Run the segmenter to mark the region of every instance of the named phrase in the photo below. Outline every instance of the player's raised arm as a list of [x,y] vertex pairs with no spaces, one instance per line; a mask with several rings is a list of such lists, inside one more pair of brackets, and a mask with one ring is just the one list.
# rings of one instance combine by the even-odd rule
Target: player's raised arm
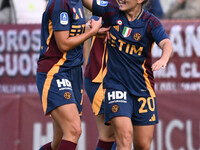
[[56,41],[58,47],[61,52],[65,52],[72,49],[76,47],[92,36],[96,34],[99,30],[102,25],[102,19],[100,16],[99,20],[96,21],[92,19],[90,22],[90,26],[89,26],[90,28],[86,30],[86,32],[82,34],[72,37],[69,36],[69,31],[55,31],[54,34]]
[[92,8],[93,0],[82,0],[82,2],[84,6],[85,7],[91,11],[92,11]]
[[165,69],[167,65],[168,62],[173,50],[171,42],[169,39],[166,39],[162,40],[159,44],[159,46],[162,50],[162,55],[160,59],[155,62],[152,66],[152,71],[160,70],[161,68]]

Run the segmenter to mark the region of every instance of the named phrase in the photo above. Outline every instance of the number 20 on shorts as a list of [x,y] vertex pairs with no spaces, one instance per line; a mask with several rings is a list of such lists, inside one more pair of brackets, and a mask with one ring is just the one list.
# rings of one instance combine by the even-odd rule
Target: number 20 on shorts
[[[153,97],[148,97],[147,99],[143,97],[142,97],[137,100],[140,102],[142,101],[142,104],[139,110],[139,113],[147,113],[148,111],[149,110],[145,109],[146,104],[147,105],[150,111],[154,111],[155,109],[155,101]],[[151,102],[152,100],[152,104]]]

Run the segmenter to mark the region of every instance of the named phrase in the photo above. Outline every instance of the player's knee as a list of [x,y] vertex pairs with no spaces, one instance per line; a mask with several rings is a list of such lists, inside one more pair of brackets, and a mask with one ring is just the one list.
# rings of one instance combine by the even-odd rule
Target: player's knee
[[81,136],[82,130],[80,125],[74,125],[72,129],[72,133],[77,139]]
[[134,150],[149,150],[151,146],[151,142],[142,142],[138,143],[134,143]]
[[103,141],[115,141],[114,133],[112,132],[113,133],[109,132],[103,132],[99,131],[99,138]]
[[74,138],[72,139],[79,139],[80,136],[82,132],[81,125],[81,124],[75,121],[73,122],[72,122],[68,124],[68,128],[64,128],[64,136],[68,136],[66,137],[70,136]]
[[131,142],[132,144],[133,137],[132,139],[133,135],[133,134],[131,130],[127,130],[125,131],[121,131],[121,133],[117,134],[116,137],[115,137],[118,142],[116,143],[121,143],[123,145],[130,145]]

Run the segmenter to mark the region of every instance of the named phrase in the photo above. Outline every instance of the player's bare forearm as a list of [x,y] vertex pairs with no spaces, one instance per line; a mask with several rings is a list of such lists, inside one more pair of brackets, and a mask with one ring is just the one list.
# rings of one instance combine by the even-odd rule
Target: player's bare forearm
[[[58,32],[60,31],[54,33],[56,40],[56,42],[60,51],[63,52],[69,51],[70,50],[76,47],[81,44],[86,40],[92,36],[94,34],[91,32],[87,32],[83,34],[77,36],[71,37],[66,38],[66,34],[64,35],[63,35],[59,33]],[[65,40],[62,40],[63,39]]]
[[159,45],[162,50],[162,55],[160,59],[155,62],[152,66],[152,71],[160,70],[161,68],[165,69],[167,65],[168,62],[173,50],[171,42],[169,39],[166,39],[162,40],[159,44]]
[[92,8],[93,0],[82,0],[83,5],[89,10],[92,11]]
[[100,17],[101,18],[97,21],[96,21],[92,19],[90,25],[90,29],[86,30],[86,32],[82,34],[72,37],[69,37],[69,31],[55,31],[54,34],[56,41],[57,44],[59,49],[61,52],[65,52],[70,50],[76,47],[81,44],[86,40],[89,39],[89,38],[97,33],[101,26],[102,18]]
[[165,41],[164,39],[162,44],[161,42],[162,45],[159,44],[160,48],[161,47],[162,51],[162,55],[160,59],[164,59],[162,60],[166,61],[166,64],[169,60],[169,59],[171,56],[173,50],[171,42],[169,39],[165,39]]

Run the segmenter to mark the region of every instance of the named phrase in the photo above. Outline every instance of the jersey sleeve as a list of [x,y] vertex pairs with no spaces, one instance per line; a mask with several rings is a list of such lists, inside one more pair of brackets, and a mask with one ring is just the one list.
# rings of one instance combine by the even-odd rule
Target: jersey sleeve
[[53,29],[55,31],[63,31],[70,30],[70,19],[68,7],[68,4],[64,4],[67,6],[64,7],[63,5],[62,7],[61,0],[57,0],[59,1],[55,4],[54,10],[53,8],[51,18]]
[[115,1],[117,0],[93,0],[93,5],[92,9],[93,15],[97,16],[101,16],[102,17],[104,22],[105,22],[105,24],[111,25],[112,23],[112,21],[115,16],[116,15],[117,15],[119,11],[119,7],[117,2]]
[[159,19],[155,17],[151,17],[150,19],[151,21],[150,26],[151,24],[151,30],[152,36],[156,43],[158,45],[162,40],[166,39],[170,38],[169,37],[165,31],[165,30],[162,24]]

